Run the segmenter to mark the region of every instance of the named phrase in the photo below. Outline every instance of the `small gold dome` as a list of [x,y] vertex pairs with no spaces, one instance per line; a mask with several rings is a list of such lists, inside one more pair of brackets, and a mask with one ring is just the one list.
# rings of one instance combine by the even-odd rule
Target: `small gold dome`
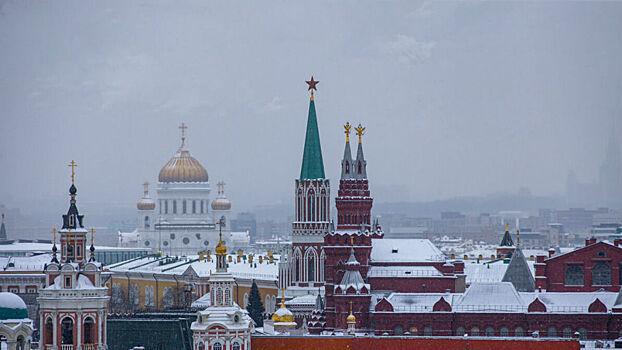
[[149,195],[148,190],[148,186],[149,184],[150,183],[146,182],[143,184],[144,188],[144,195],[137,203],[137,209],[140,210],[154,210],[155,208],[155,202]]
[[143,198],[138,202],[137,203],[137,209],[142,210],[154,210],[155,208],[155,202],[150,198]]
[[217,198],[211,202],[211,208],[214,210],[230,210],[231,208],[231,202],[226,198]]
[[219,233],[219,242],[215,249],[217,255],[225,255],[227,250],[226,246],[223,244],[222,237],[222,233]]
[[158,178],[159,182],[169,183],[184,182],[208,182],[208,174],[204,167],[193,157],[190,154],[188,150],[181,149],[161,168]]
[[285,307],[284,299],[283,301],[282,299],[281,306],[274,314],[273,313],[272,319],[275,323],[279,323],[284,324],[284,326],[294,325],[295,325],[294,316],[292,312]]
[[356,322],[356,318],[351,312],[350,314],[347,318],[347,323],[354,323]]

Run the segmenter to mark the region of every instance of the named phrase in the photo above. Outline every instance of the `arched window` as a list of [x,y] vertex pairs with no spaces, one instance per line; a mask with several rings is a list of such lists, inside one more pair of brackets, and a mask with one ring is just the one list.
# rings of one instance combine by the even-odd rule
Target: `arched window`
[[547,333],[548,337],[557,337],[557,332],[555,327],[549,327]]
[[232,345],[232,350],[240,350],[241,348],[240,343],[236,341],[236,343],[235,341]]
[[198,350],[205,350],[205,347],[204,343],[200,342],[198,346]]
[[465,329],[462,327],[458,327],[455,332],[456,337],[457,336],[461,336],[465,335]]
[[491,327],[487,327],[485,331],[485,335],[491,337],[495,335],[495,332],[493,328]]
[[394,329],[394,334],[397,335],[402,335],[403,333],[403,328],[400,326],[396,326]]
[[73,344],[73,321],[70,317],[65,317],[61,322],[61,344]]
[[611,269],[609,265],[605,262],[599,261],[594,266],[592,270],[592,277],[593,285],[600,286],[607,286],[611,285]]
[[183,200],[182,203],[182,213],[185,214],[187,213],[187,205],[186,200]]
[[316,221],[315,216],[315,197],[313,192],[310,192],[308,197],[307,210],[307,221]]
[[95,342],[95,331],[96,329],[94,319],[90,317],[88,317],[84,322],[84,343],[87,344],[94,344]]
[[522,337],[524,336],[524,332],[523,328],[519,327],[518,326],[515,330],[514,336],[518,337]]
[[571,328],[567,327],[563,329],[563,337],[566,338],[572,338],[572,332]]
[[271,302],[270,295],[266,295],[265,300],[265,308],[266,312],[270,312],[269,313],[273,312]]
[[509,332],[508,328],[504,327],[503,326],[500,330],[499,335],[502,337],[507,337],[509,336]]
[[144,219],[144,227],[145,229],[149,229],[150,227],[149,216],[145,216]]
[[19,335],[17,338],[16,343],[16,350],[25,350],[25,342],[24,337],[23,335]]
[[249,297],[247,293],[246,294],[245,292],[243,301],[244,305],[244,307],[245,309],[248,305],[248,301]]
[[358,174],[361,174],[362,172],[362,165],[360,161],[358,163]]
[[345,163],[345,173],[347,174],[351,173],[350,172],[349,162],[347,160]]
[[583,270],[580,266],[576,265],[571,265],[566,269],[565,274],[565,285],[570,286],[583,286],[584,284],[584,277]]
[[51,347],[53,343],[53,323],[51,318],[47,318],[46,322],[45,323],[45,343],[47,346],[48,344],[51,349]]
[[479,336],[479,328],[477,327],[472,327],[471,332],[471,336]]
[[213,350],[222,350],[223,348],[222,343],[218,342],[213,344]]
[[308,281],[312,282],[315,281],[315,271],[314,267],[315,263],[315,259],[312,253],[309,255],[308,264]]
[[225,305],[230,305],[231,301],[230,302],[231,297],[230,295],[230,291],[227,287],[225,290]]
[[220,288],[218,288],[216,292],[216,305],[222,305],[223,296],[222,289]]
[[433,335],[433,331],[431,327],[425,327],[424,330],[424,336],[431,336]]
[[192,214],[196,214],[196,200],[192,200]]

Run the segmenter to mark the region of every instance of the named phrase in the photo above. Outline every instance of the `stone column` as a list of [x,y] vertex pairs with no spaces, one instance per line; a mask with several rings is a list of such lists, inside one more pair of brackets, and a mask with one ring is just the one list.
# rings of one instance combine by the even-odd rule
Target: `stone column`
[[77,331],[77,340],[75,343],[75,349],[77,350],[81,350],[82,348],[82,314],[81,312],[76,314],[77,322],[76,321]]
[[55,311],[52,315],[53,325],[53,341],[52,348],[53,350],[57,350],[58,348],[58,316],[56,312]]

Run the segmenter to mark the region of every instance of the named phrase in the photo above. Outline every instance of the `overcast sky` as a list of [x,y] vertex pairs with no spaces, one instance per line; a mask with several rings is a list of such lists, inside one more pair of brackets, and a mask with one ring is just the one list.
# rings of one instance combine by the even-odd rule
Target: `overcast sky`
[[309,99],[305,81],[313,74],[319,82],[316,102],[326,174],[336,185],[344,140],[342,125],[347,121],[368,127],[364,142],[372,191],[385,185],[406,185],[411,201],[515,191],[525,185],[535,194],[562,194],[568,170],[574,169],[580,181],[595,182],[611,130],[622,131],[622,63],[622,2],[550,2],[278,1],[146,1],[0,1],[0,204],[66,209],[66,192],[70,182],[69,160],[79,163],[76,180],[81,200],[133,207],[142,194],[142,181],[156,182],[159,170],[179,147],[179,123],[187,123],[187,146],[208,171],[212,185],[223,179],[236,212],[260,204],[293,203],[294,178],[299,175]]

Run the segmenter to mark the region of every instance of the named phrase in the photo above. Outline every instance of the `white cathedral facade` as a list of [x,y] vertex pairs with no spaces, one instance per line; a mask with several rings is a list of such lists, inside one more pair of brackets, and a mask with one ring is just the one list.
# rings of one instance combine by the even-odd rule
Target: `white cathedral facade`
[[137,229],[133,232],[119,233],[119,246],[148,248],[166,255],[195,255],[201,251],[214,250],[219,241],[217,223],[220,219],[223,223],[223,239],[231,248],[246,248],[249,244],[248,232],[231,232],[230,218],[231,214],[231,203],[224,194],[224,183],[219,181],[216,199],[210,200],[211,189],[207,171],[190,153],[185,144],[185,126],[182,122],[182,133],[181,144],[174,156],[159,171],[155,200],[149,196],[148,182],[144,184],[144,194],[137,204]]

